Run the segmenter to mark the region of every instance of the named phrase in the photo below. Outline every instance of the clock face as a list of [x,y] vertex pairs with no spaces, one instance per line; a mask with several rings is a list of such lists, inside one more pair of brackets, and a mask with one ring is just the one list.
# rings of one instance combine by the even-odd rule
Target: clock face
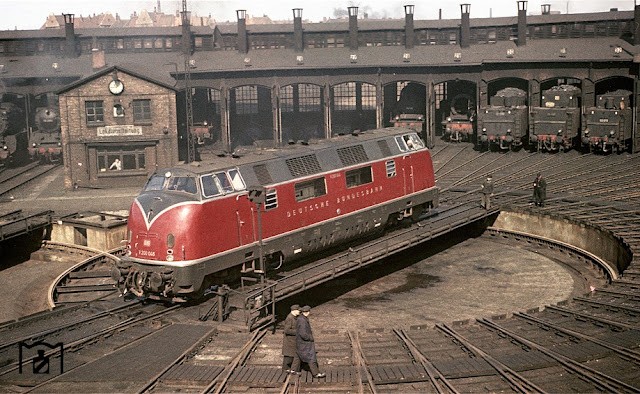
[[124,84],[119,80],[114,80],[109,83],[109,90],[112,94],[117,95],[121,93],[124,89]]

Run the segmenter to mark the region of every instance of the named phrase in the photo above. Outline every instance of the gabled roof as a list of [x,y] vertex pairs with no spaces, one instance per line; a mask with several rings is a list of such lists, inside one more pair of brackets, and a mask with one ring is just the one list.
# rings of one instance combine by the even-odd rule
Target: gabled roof
[[133,76],[140,79],[154,84],[159,85],[171,90],[178,91],[174,86],[151,78],[146,75],[140,73],[124,67],[120,66],[111,66],[106,68],[105,68],[98,71],[93,74],[72,83],[66,86],[62,89],[56,92],[56,94],[61,94],[73,89],[99,77],[109,74],[116,70]]

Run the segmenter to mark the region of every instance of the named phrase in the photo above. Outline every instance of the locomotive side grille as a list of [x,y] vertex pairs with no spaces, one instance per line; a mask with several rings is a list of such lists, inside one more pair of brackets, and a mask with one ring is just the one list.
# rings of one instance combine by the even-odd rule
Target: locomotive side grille
[[253,169],[257,178],[261,185],[274,183],[273,182],[272,178],[265,164],[261,164],[253,166]]
[[315,154],[293,158],[287,159],[286,164],[292,176],[295,177],[310,175],[321,172],[321,167]]
[[386,140],[378,140],[377,142],[381,151],[383,155],[383,156],[388,157],[392,155],[391,150]]
[[356,145],[337,149],[337,152],[341,161],[344,166],[352,165],[369,161],[368,157],[362,145]]

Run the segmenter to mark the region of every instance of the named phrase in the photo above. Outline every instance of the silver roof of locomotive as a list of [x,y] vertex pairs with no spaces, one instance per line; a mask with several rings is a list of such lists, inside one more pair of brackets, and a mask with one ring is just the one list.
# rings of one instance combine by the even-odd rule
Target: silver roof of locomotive
[[[398,147],[393,141],[395,136],[415,133],[413,129],[392,127],[368,131],[315,141],[311,141],[307,144],[294,144],[276,148],[240,147],[231,154],[224,154],[213,151],[201,151],[201,161],[189,164],[180,164],[171,169],[175,175],[183,171],[201,174],[237,167],[248,185],[255,185],[277,183],[293,179],[333,170],[345,167],[337,152],[338,148],[346,148],[360,146],[359,152],[365,152],[366,157],[355,158],[355,162],[349,165],[356,165],[367,162],[397,155],[402,153]],[[288,160],[303,160],[312,156],[317,163],[316,171],[311,173],[300,173],[294,176],[286,164]],[[268,174],[268,181],[263,177],[257,176],[254,170],[255,166],[261,166],[264,172]],[[389,151],[383,153],[378,141],[387,139]],[[156,171],[161,174],[167,169]]]

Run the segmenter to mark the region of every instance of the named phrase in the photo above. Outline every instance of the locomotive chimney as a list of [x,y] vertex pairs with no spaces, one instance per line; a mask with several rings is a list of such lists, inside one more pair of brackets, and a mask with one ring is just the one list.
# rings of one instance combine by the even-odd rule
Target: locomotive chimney
[[293,8],[294,24],[294,48],[296,52],[302,52],[304,47],[303,37],[302,22],[302,8]]
[[468,48],[470,44],[470,10],[471,4],[466,3],[460,5],[461,9],[461,25],[460,40],[460,44],[461,48]]
[[238,32],[237,33],[238,47],[238,51],[244,54],[248,53],[248,44],[246,24],[246,10],[236,10],[238,20],[237,27]]
[[358,50],[358,24],[357,19],[358,11],[358,7],[354,6],[348,7],[349,19],[349,34],[350,50]]
[[517,0],[518,8],[518,12],[517,39],[516,46],[523,46],[526,44],[527,24],[526,18],[527,6],[527,0]]
[[639,4],[635,4],[634,9],[634,26],[633,37],[634,37],[633,41],[634,45],[640,45],[640,6]]
[[414,5],[404,5],[405,13],[405,49],[412,49],[414,46],[415,37],[414,39]]
[[65,23],[65,53],[67,57],[74,57],[77,55],[76,48],[76,40],[74,28],[74,14],[63,14],[64,19]]

